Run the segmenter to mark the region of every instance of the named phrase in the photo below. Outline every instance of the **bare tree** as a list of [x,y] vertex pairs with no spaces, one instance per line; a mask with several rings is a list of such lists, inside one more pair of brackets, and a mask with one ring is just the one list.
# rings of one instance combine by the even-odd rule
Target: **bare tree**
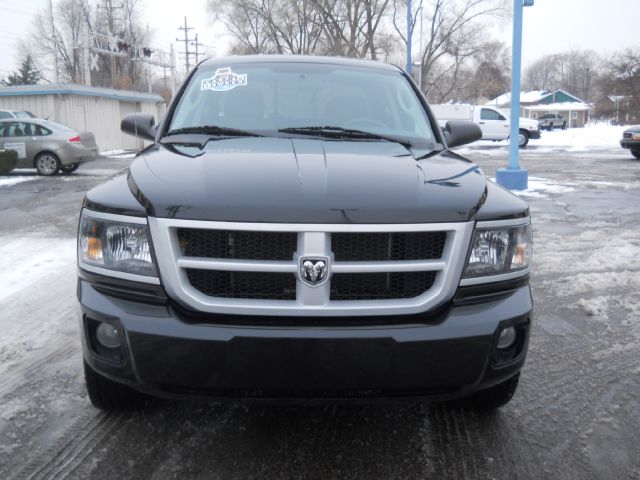
[[389,0],[209,0],[208,7],[216,20],[221,21],[238,43],[233,50],[248,53],[267,53],[328,54],[377,59],[378,53],[378,37],[388,48],[388,38],[378,36],[382,22]]
[[38,58],[38,64],[41,70],[45,70],[44,64],[50,62],[49,68],[52,72],[55,80],[75,82],[80,82],[82,78],[82,69],[81,58],[79,50],[83,28],[84,11],[87,7],[86,0],[60,0],[55,5],[51,2],[35,16],[33,26],[35,40],[23,43],[23,48],[34,54],[34,58]]
[[[426,32],[424,43],[419,45],[422,74],[421,90],[434,102],[442,101],[454,92],[461,81],[465,63],[480,52],[487,37],[485,29],[487,21],[501,18],[506,12],[505,0],[422,0],[419,5]],[[406,48],[407,41],[406,32],[406,0],[393,0],[393,24]],[[414,32],[419,19],[418,15],[413,15],[414,21],[410,31]],[[413,32],[411,37],[415,40]]]
[[640,121],[640,86],[640,48],[636,47],[626,49],[613,55],[610,60],[606,63],[605,70],[601,82],[603,90],[612,96],[618,97],[623,111],[619,118],[628,121],[635,122]]
[[594,100],[596,80],[600,73],[602,62],[595,52],[587,50],[572,50],[567,52],[544,56],[532,64],[525,70],[524,81],[526,88],[533,90],[551,90],[562,89],[588,102]]

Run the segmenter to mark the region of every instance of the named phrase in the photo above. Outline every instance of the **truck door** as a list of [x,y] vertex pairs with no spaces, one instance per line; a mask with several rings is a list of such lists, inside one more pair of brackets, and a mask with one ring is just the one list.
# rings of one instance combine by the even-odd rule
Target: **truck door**
[[491,108],[482,107],[480,113],[480,118],[478,122],[483,133],[483,139],[490,140],[503,140],[509,137],[510,124],[506,117],[497,111]]

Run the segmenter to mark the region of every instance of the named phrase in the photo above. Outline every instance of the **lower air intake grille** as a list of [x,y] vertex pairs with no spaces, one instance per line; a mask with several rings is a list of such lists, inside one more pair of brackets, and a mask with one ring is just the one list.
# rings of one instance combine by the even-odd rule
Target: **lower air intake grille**
[[288,300],[296,300],[296,279],[293,273],[285,273],[224,271],[197,269],[185,269],[191,285],[200,292],[211,297],[257,299]]
[[334,274],[331,279],[331,287],[330,298],[335,301],[346,300],[376,300],[410,298],[418,296],[431,288],[438,272],[405,272],[383,273],[360,273]]

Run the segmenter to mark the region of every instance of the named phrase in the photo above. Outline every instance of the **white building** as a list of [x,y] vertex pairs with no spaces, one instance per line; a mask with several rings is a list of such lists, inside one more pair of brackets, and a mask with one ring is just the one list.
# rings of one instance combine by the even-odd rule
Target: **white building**
[[119,131],[121,120],[127,114],[138,112],[150,113],[156,117],[156,123],[165,112],[165,102],[161,95],[94,87],[74,84],[53,84],[49,85],[39,85],[0,87],[0,109],[21,110],[29,111],[38,117],[56,121],[69,126],[79,131],[90,131],[94,133],[98,145],[101,151],[119,149],[136,149],[142,146],[141,141],[136,145],[136,139]]

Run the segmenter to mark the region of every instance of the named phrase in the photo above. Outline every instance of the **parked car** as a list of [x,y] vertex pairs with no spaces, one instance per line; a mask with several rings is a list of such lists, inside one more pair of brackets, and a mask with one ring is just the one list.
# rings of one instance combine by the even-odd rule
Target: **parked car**
[[[482,132],[482,139],[496,141],[505,140],[510,137],[510,123],[509,114],[496,108],[480,105],[476,106],[469,104],[436,104],[430,106],[441,127],[444,127],[448,121],[455,120],[464,120],[471,121],[479,125]],[[526,147],[530,139],[537,139],[541,138],[539,122],[536,120],[524,118],[519,118],[519,147],[522,148]]]
[[400,68],[377,62],[329,57],[257,55],[210,59],[197,65],[157,127],[151,115],[139,113],[124,117],[121,130],[154,143],[138,154],[128,171],[87,192],[79,221],[78,244],[80,320],[86,385],[91,402],[100,409],[117,410],[143,406],[147,395],[173,397],[206,395],[221,399],[358,398],[460,399],[475,409],[494,409],[510,401],[516,389],[527,350],[532,311],[529,277],[531,230],[528,204],[490,181],[480,167],[448,149],[480,139],[481,131],[475,123],[451,120],[442,131],[410,76]]
[[632,155],[636,158],[640,160],[640,125],[636,125],[629,128],[623,132],[623,137],[620,141],[622,147],[630,150]]
[[0,120],[16,118],[37,118],[34,114],[28,111],[5,110],[0,110]]
[[36,168],[38,174],[46,176],[54,175],[60,171],[64,173],[70,173],[76,170],[81,163],[95,160],[98,155],[98,148],[96,144],[94,134],[90,132],[78,132],[71,128],[53,121],[32,118],[28,119],[0,120],[0,148],[16,151],[18,156],[17,168]]
[[567,121],[561,115],[549,113],[541,115],[538,120],[540,124],[541,129],[553,130],[555,128],[559,128],[563,129],[563,130],[567,128]]

